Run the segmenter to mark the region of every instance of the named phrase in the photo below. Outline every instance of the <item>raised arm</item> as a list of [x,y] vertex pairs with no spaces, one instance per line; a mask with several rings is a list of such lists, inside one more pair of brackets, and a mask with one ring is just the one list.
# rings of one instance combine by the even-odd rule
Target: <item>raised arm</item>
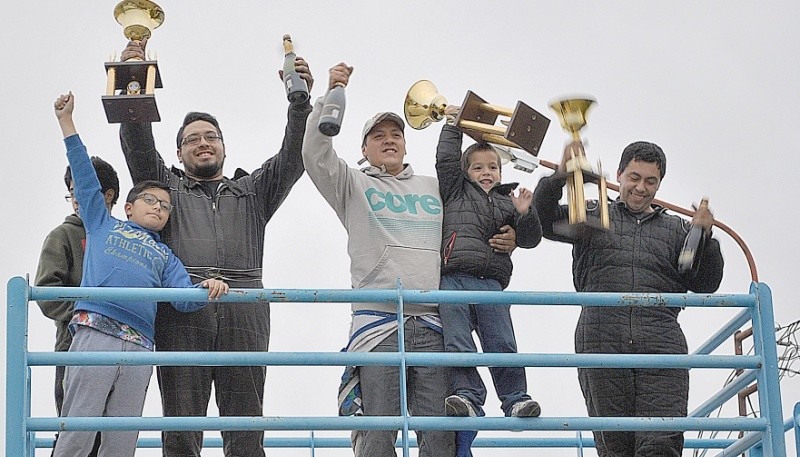
[[555,234],[553,228],[555,222],[568,218],[568,208],[559,204],[559,201],[562,196],[563,188],[566,183],[566,177],[560,177],[552,175],[550,176],[541,178],[533,194],[533,207],[536,211],[540,221],[543,235],[546,239],[565,242],[573,242],[569,239]]
[[[323,109],[324,97],[320,97],[315,103],[313,110],[308,119],[302,151],[303,161],[308,175],[321,194],[339,215],[344,214],[344,207],[350,174],[356,170],[350,168],[346,162],[338,157],[332,145],[332,137],[324,135],[319,131],[318,124]],[[329,70],[329,78],[328,91],[337,85],[347,86],[353,69],[342,62]]]
[[[170,175],[169,171],[155,146],[151,123],[121,123],[119,132],[121,147],[126,160],[126,163],[134,185],[144,180],[154,180],[167,183]],[[145,60],[145,48],[147,39],[140,41],[129,41],[121,56],[121,60],[125,61],[135,58]]]
[[[436,155],[436,168],[440,192],[442,199],[446,202],[457,196],[463,186],[466,179],[460,165],[462,150],[461,151],[463,136],[461,130],[456,126],[445,124],[442,128],[437,146]],[[458,109],[458,107],[454,107],[448,106],[447,109]]]
[[[290,104],[287,117],[287,123],[281,147],[278,153],[263,163],[259,169],[253,172],[253,177],[257,192],[263,204],[263,209],[266,220],[269,220],[288,195],[293,186],[302,175],[304,171],[302,155],[302,149],[307,119],[312,110],[309,101],[296,104]],[[310,91],[313,85],[313,79],[307,62],[301,57],[296,57],[295,62],[295,68],[298,73],[306,82]],[[278,75],[282,77],[281,70]]]
[[81,218],[88,233],[101,224],[109,216],[102,191],[101,185],[86,149],[77,133],[73,120],[74,100],[74,95],[70,92],[58,97],[54,103],[54,110],[63,134],[74,185],[74,193],[80,209]]
[[305,170],[302,157],[303,138],[305,133],[307,119],[312,110],[308,101],[298,105],[290,105],[288,112],[288,119],[282,144],[279,152],[264,162],[260,168],[253,172],[252,176],[256,186],[256,190],[263,204],[263,210],[267,220],[272,216],[288,195],[293,186],[299,179]]

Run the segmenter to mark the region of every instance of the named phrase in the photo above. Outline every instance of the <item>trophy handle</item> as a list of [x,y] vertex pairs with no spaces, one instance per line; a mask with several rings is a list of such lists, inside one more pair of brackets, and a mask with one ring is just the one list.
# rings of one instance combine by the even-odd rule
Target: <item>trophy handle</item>
[[425,80],[420,80],[413,84],[406,95],[404,103],[404,115],[407,122],[413,129],[420,130],[426,128],[433,123],[444,119],[447,102],[446,98],[439,94],[437,89],[431,81]]

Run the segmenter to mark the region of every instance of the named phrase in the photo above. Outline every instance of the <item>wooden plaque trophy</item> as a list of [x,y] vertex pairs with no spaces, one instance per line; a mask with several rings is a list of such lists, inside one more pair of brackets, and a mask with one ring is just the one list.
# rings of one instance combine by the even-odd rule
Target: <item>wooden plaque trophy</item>
[[[538,153],[550,123],[549,119],[520,100],[514,109],[490,104],[471,91],[468,91],[455,120],[455,125],[476,141],[485,141],[496,145],[504,164],[512,161],[516,169],[531,173],[538,165]],[[437,90],[433,82],[422,80],[412,85],[407,94],[404,104],[405,119],[413,129],[423,129],[435,122],[443,119],[447,101]],[[500,125],[496,125],[499,116],[504,116],[510,119],[500,119]]]

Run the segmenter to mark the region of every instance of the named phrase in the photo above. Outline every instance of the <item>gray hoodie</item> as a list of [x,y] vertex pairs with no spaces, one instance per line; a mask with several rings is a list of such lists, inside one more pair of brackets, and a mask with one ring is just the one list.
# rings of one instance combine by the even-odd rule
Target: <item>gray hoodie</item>
[[[395,176],[379,168],[370,166],[360,170],[349,167],[346,162],[338,157],[332,146],[332,138],[322,134],[317,127],[322,107],[322,97],[316,103],[307,123],[302,152],[305,169],[318,190],[335,211],[348,233],[348,252],[351,262],[351,286],[357,289],[395,289],[398,277],[405,289],[437,290],[440,277],[440,258],[439,251],[442,229],[442,206],[437,179],[433,177],[414,175],[411,165]],[[407,315],[437,314],[436,304],[407,304],[403,312]],[[395,313],[396,307],[390,303],[353,303],[352,310],[372,310]]]

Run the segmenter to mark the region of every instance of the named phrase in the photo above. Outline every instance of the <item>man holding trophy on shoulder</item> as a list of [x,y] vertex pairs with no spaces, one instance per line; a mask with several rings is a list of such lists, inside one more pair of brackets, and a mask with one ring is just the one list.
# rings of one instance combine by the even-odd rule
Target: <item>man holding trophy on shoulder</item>
[[[719,244],[710,234],[714,219],[708,208],[698,208],[692,221],[695,226],[702,227],[707,239],[698,269],[687,274],[679,271],[678,260],[690,224],[684,219],[667,213],[665,208],[652,202],[666,173],[666,157],[659,145],[642,141],[632,143],[624,149],[618,166],[619,198],[603,206],[597,201],[569,201],[569,205],[560,205],[559,200],[570,173],[581,168],[574,158],[583,158],[583,144],[577,139],[566,146],[558,171],[553,175],[541,179],[534,193],[534,205],[539,214],[545,238],[573,244],[573,282],[577,292],[685,293],[689,291],[711,293],[716,291],[722,279],[724,263]],[[614,417],[681,417],[687,415],[689,380],[688,370],[673,368],[591,368],[578,368],[579,379],[589,416]],[[680,308],[652,306],[596,307],[584,306],[575,333],[575,353],[636,354],[687,354],[687,344],[678,320]],[[679,431],[595,431],[594,435],[597,451],[601,457],[646,455],[680,457],[683,447],[683,433]],[[576,206],[590,220],[605,221],[592,227],[577,228],[577,224],[567,221],[576,215]],[[577,113],[571,113],[571,118],[583,118]]]

